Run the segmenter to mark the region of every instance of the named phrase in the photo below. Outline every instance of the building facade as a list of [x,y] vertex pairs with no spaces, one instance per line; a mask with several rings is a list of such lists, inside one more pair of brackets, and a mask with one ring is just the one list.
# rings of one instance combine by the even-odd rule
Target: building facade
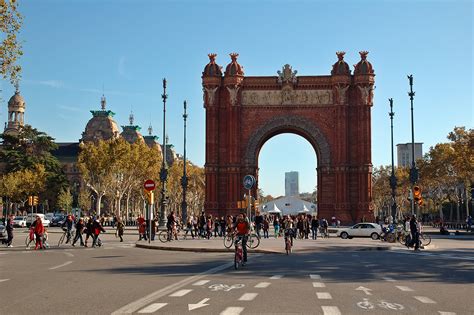
[[285,175],[285,195],[286,197],[291,196],[298,196],[299,194],[299,176],[298,172],[294,171],[290,172],[286,172]]
[[[397,166],[400,167],[410,167],[412,163],[412,143],[406,143],[404,144],[397,144]],[[422,143],[414,143],[414,153],[415,161],[423,157]]]

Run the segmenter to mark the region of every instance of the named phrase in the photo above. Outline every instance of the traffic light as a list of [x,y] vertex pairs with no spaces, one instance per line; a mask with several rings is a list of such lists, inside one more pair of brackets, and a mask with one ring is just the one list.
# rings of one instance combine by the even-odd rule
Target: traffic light
[[37,196],[33,196],[33,205],[36,206],[39,204],[39,197]]
[[28,196],[28,204],[29,206],[33,206],[33,196]]
[[423,201],[421,193],[421,188],[418,186],[414,186],[413,188],[413,192],[414,202],[421,206],[423,203]]

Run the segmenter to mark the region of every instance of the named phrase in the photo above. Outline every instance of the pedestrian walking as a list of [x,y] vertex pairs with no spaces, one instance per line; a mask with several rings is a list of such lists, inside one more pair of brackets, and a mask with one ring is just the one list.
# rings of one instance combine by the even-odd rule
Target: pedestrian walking
[[469,215],[466,219],[466,232],[467,232],[471,231],[472,233],[472,225],[473,221],[471,216]]
[[410,245],[414,246],[414,250],[417,251],[419,251],[420,244],[419,238],[419,234],[420,230],[419,229],[419,225],[415,214],[414,213],[410,221],[410,229],[412,241],[412,244]]
[[94,239],[93,232],[93,224],[94,220],[93,218],[89,218],[86,223],[85,227],[85,231],[86,235],[84,247],[88,247],[88,239],[90,238]]
[[116,222],[116,235],[120,238],[120,242],[123,242],[123,238],[124,230],[125,226],[121,218],[118,218]]
[[312,239],[315,240],[317,239],[317,232],[319,228],[319,221],[316,216],[313,216],[311,221],[311,225]]
[[78,240],[80,240],[80,245],[84,247],[84,243],[82,235],[84,228],[85,227],[83,218],[80,218],[76,224],[76,230],[74,239],[72,243],[73,248]]
[[93,228],[92,226],[93,232],[93,242],[92,247],[99,246],[99,247],[102,246],[102,243],[99,237],[100,233],[105,231],[100,222],[98,221],[100,220],[95,220],[93,223]]
[[13,232],[14,229],[13,226],[14,215],[10,215],[8,219],[7,220],[6,224],[7,238],[7,247],[13,247],[12,245],[13,237],[14,239]]
[[265,238],[269,238],[269,222],[267,217],[265,215],[263,222],[263,237]]
[[263,227],[263,217],[260,212],[259,210],[256,211],[255,222],[257,236],[260,238],[261,237],[260,233]]
[[280,223],[278,218],[277,216],[274,220],[273,224],[274,228],[275,238],[278,238],[280,229]]

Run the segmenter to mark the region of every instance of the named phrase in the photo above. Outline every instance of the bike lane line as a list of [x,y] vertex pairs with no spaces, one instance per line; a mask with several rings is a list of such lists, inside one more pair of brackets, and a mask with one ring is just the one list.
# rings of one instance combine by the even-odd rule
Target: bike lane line
[[324,315],[341,315],[341,313],[338,307],[334,306],[321,306]]
[[192,289],[184,289],[177,291],[169,295],[169,297],[182,297],[186,295],[192,291]]
[[237,300],[242,301],[251,301],[253,300],[257,297],[258,293],[245,293]]
[[425,304],[435,304],[437,303],[433,300],[427,297],[421,296],[414,296],[415,299]]
[[201,280],[199,281],[198,281],[192,284],[194,286],[201,286],[206,284],[211,281],[209,280]]
[[270,279],[280,279],[284,277],[284,275],[274,275],[269,278]]
[[68,261],[60,265],[58,265],[47,269],[52,270],[58,269],[60,268],[68,265],[74,262],[72,261]]
[[201,273],[184,279],[152,293],[142,298],[130,303],[115,311],[110,314],[114,315],[125,314],[130,314],[158,299],[175,291],[176,290],[194,282],[210,274],[213,274],[226,269],[234,266],[234,262],[230,262],[210,269]]
[[139,311],[137,312],[140,313],[153,313],[167,305],[169,303],[154,303],[146,307]]
[[9,281],[11,279],[0,279],[0,283],[3,282]]
[[414,291],[414,290],[406,286],[397,286],[395,287],[402,291],[406,292],[410,292]]
[[220,315],[238,315],[245,309],[242,307],[227,307],[225,310],[220,313]]
[[328,292],[316,292],[317,298],[320,299],[332,299],[332,297],[330,293]]
[[257,288],[268,288],[266,287],[270,286],[271,283],[267,282],[261,282],[259,283],[253,287]]

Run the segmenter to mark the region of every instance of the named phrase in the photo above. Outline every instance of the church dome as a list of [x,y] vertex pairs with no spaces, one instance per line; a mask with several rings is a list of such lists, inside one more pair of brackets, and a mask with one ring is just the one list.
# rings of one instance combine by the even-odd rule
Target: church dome
[[338,56],[338,61],[334,64],[332,68],[331,75],[350,75],[350,71],[351,73],[349,66],[344,60],[344,58],[345,52],[336,52],[337,58]]
[[374,74],[374,71],[372,66],[371,63],[366,60],[367,58],[368,52],[366,51],[361,51],[359,53],[361,57],[361,61],[355,65],[354,75],[361,75]]
[[102,97],[101,102],[102,106],[102,110],[95,111],[91,111],[93,117],[89,121],[86,126],[85,130],[82,135],[82,142],[96,142],[100,140],[107,140],[111,139],[118,138],[120,133],[117,123],[114,121],[113,117],[115,114],[109,110],[105,110],[105,97]]
[[17,90],[13,96],[12,96],[8,102],[8,105],[9,111],[24,111],[25,105],[26,105],[25,102],[24,98],[21,96],[19,91]]
[[243,68],[237,61],[237,57],[240,55],[236,53],[231,53],[230,55],[232,62],[227,65],[225,73],[225,76],[242,76],[244,75]]
[[205,67],[203,72],[202,74],[203,76],[220,77],[222,76],[222,70],[221,72],[222,67],[217,64],[216,65],[215,58],[218,55],[216,54],[208,54],[210,61]]

